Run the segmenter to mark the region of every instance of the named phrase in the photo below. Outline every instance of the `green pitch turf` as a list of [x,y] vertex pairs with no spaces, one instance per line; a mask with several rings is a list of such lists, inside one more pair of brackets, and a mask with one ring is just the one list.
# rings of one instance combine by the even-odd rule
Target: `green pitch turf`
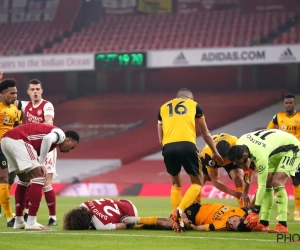
[[[274,250],[291,249],[300,249],[300,243],[276,243],[277,235],[259,232],[253,233],[221,232],[202,232],[188,231],[184,233],[177,234],[172,231],[144,230],[93,231],[62,231],[61,227],[63,214],[68,210],[79,205],[82,202],[94,198],[90,197],[82,197],[78,198],[68,197],[57,197],[57,213],[59,226],[53,227],[53,231],[41,232],[30,232],[22,230],[15,230],[6,227],[6,219],[2,216],[0,219],[0,250],[36,250],[40,249],[45,250],[76,250],[95,249],[99,250],[103,249],[140,250],[162,250],[160,249],[173,250],[177,249],[186,250],[200,249],[209,250],[233,250],[250,249],[260,250],[270,249]],[[168,198],[150,198],[128,197],[121,197],[130,200],[136,205],[140,216],[163,216],[168,217],[170,213],[170,204]],[[47,208],[43,199],[37,220],[42,224],[46,225],[48,218]],[[291,234],[300,234],[300,222],[294,222],[291,214],[288,223]],[[236,201],[232,199],[228,200],[218,199],[203,199],[203,202],[221,202],[236,205]],[[272,228],[276,223],[275,218],[276,216],[275,205],[272,212]],[[293,205],[291,200],[288,208],[293,212]]]

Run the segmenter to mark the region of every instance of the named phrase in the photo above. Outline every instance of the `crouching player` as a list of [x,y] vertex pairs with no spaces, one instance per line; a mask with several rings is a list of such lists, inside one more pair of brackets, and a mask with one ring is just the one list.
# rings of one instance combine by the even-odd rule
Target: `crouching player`
[[67,212],[64,217],[63,222],[63,230],[85,230],[89,229],[104,230],[109,230],[126,229],[127,225],[121,221],[125,216],[132,216],[137,217],[138,215],[135,205],[128,200],[112,200],[107,198],[103,198],[105,199],[93,200],[84,202],[78,207]]

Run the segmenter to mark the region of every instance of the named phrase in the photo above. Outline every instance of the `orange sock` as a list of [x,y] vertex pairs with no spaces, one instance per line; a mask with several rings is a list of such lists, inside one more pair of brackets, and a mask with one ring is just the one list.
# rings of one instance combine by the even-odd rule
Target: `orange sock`
[[1,183],[0,186],[0,204],[7,219],[13,218],[12,209],[11,211],[10,202],[10,197],[9,193],[8,184],[6,183]]
[[175,210],[178,206],[180,203],[182,199],[182,187],[172,186],[171,190],[170,195],[172,210]]
[[196,184],[192,184],[186,192],[183,198],[178,207],[179,211],[182,212],[194,202],[201,191],[202,187],[201,185]]
[[146,225],[156,225],[158,218],[159,217],[142,217],[139,219],[139,223]]
[[[243,206],[243,202],[239,199],[237,199],[238,204],[241,209]],[[237,187],[236,190],[239,191],[243,192],[244,188],[245,187]]]
[[296,186],[294,186],[294,210],[299,212],[300,210],[300,185]]

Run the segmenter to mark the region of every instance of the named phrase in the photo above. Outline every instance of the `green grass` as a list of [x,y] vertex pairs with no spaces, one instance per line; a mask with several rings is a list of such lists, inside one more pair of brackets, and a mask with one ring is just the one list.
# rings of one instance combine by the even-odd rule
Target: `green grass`
[[[172,231],[144,230],[93,231],[62,231],[61,226],[63,214],[68,210],[77,206],[84,201],[92,199],[92,197],[75,198],[71,197],[57,197],[57,210],[59,226],[55,227],[49,232],[29,232],[22,230],[15,230],[6,227],[6,219],[2,216],[0,219],[0,250],[8,250],[12,249],[17,250],[39,250],[37,249],[50,250],[56,249],[63,250],[82,250],[95,248],[98,250],[111,248],[113,250],[119,249],[142,250],[146,249],[153,250],[169,249],[174,250],[179,249],[183,250],[202,249],[209,250],[220,249],[224,250],[247,249],[263,250],[268,249],[276,250],[289,249],[298,249],[300,243],[285,244],[276,242],[276,234],[260,233],[216,232],[199,232],[189,231],[181,234],[177,234]],[[140,216],[163,216],[168,217],[170,213],[170,204],[168,198],[150,198],[128,197],[121,197],[131,200],[136,206]],[[39,214],[38,221],[43,224],[47,224],[48,216],[47,208],[43,199]],[[291,214],[288,221],[290,233],[296,233],[300,234],[300,222],[294,222]],[[211,200],[203,199],[203,202],[221,202],[236,205],[236,200],[209,199]],[[272,221],[271,228],[275,225],[276,209],[275,205],[272,212]],[[290,200],[289,211],[293,212],[293,204]]]

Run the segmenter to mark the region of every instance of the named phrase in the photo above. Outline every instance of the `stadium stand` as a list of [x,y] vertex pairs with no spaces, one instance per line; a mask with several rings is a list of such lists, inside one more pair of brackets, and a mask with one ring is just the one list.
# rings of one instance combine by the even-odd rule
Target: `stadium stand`
[[[57,39],[68,33],[72,28],[81,4],[81,0],[73,0],[71,6],[68,2],[68,0],[54,1],[47,0],[43,1],[11,1],[7,0],[2,2],[0,17],[0,29],[1,33],[0,38],[0,55],[13,55],[28,54],[40,52],[42,48],[53,42]],[[68,12],[64,10],[68,8]]]
[[299,44],[300,42],[300,23],[298,23],[298,24],[290,28],[286,31],[282,33],[281,34],[277,39],[276,37],[273,41],[273,44]]
[[139,50],[148,49],[181,48],[210,47],[249,46],[255,41],[267,36],[280,25],[284,25],[289,18],[293,18],[294,13],[279,12],[275,12],[243,14],[238,8],[234,10],[206,11],[204,14],[194,13],[155,15],[151,15],[107,17],[102,18],[69,37],[63,39],[62,43],[56,44],[51,48],[44,50],[44,53],[75,52],[110,51]]
[[138,15],[102,16],[85,25],[77,25],[84,17],[81,0],[74,0],[71,5],[65,0],[58,1],[54,0],[40,1],[21,1],[21,6],[16,6],[13,1],[7,0],[7,5],[0,14],[0,55],[14,55],[36,53],[70,53],[79,52],[141,50],[153,49],[211,47],[249,46],[266,41],[272,40],[274,33],[278,36],[282,33],[280,37],[274,39],[274,43],[297,43],[299,38],[299,28],[292,26],[288,32],[281,29],[289,25],[293,25],[297,12],[277,11],[246,13],[239,7],[216,10],[207,10],[200,13],[172,13],[161,15]]

